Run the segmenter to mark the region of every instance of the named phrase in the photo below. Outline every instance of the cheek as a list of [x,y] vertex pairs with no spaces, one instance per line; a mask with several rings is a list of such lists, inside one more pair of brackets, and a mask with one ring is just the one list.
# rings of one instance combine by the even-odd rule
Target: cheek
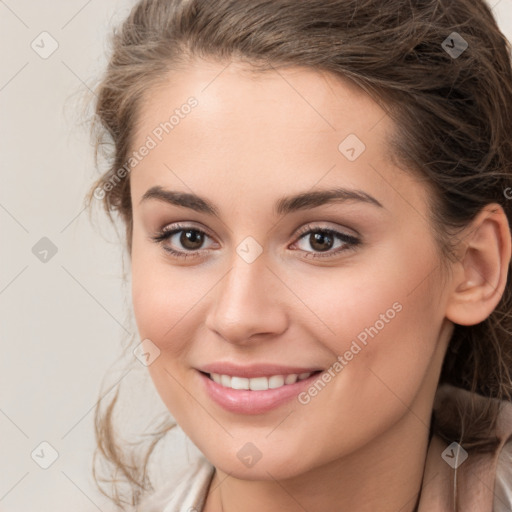
[[186,356],[192,341],[186,328],[188,315],[193,314],[204,292],[191,284],[190,277],[185,276],[183,272],[166,264],[161,257],[151,248],[140,249],[135,243],[132,252],[132,303],[138,331],[141,340],[148,339],[158,347],[159,355],[147,368],[156,390],[163,402],[176,421],[187,426],[187,412],[190,408],[189,395],[183,392],[183,384],[187,378]]
[[405,240],[399,246],[386,248],[372,264],[344,276],[342,289],[334,290],[326,281],[324,289],[332,290],[322,299],[319,294],[315,297],[318,307],[322,306],[326,321],[337,335],[324,338],[331,351],[343,359],[336,368],[343,374],[343,378],[334,380],[340,394],[356,394],[358,398],[354,405],[358,410],[357,415],[371,414],[371,408],[367,404],[385,404],[395,410],[404,403],[411,403],[427,375],[439,342],[440,331],[444,321],[444,306],[443,291],[438,268],[438,257],[430,244],[420,247],[412,242],[408,245]]
[[[345,286],[336,288],[332,286],[333,279],[317,280],[315,288],[309,282],[310,290],[319,290],[310,296],[308,304],[335,334],[330,334],[323,327],[314,331],[308,326],[302,325],[334,353],[327,384],[310,387],[301,397],[295,424],[291,419],[289,426],[306,431],[305,436],[312,452],[321,453],[327,460],[334,453],[344,453],[377,436],[401,417],[411,408],[416,408],[415,400],[433,368],[432,362],[439,344],[439,331],[444,320],[442,290],[438,273],[431,271],[437,267],[437,257],[426,246],[421,258],[407,259],[407,250],[401,255],[390,250],[377,264],[365,266],[365,272],[356,269],[339,280]],[[282,444],[288,442],[286,436],[291,431],[283,429]],[[322,440],[327,438],[335,440],[328,447]],[[327,333],[321,338],[317,337],[319,332]],[[308,417],[306,425],[299,420]]]
[[184,333],[185,326],[190,315],[196,315],[202,306],[201,302],[213,284],[212,277],[208,272],[191,266],[187,267],[181,267],[169,264],[160,247],[154,244],[150,246],[141,239],[136,230],[134,236],[131,261],[132,273],[132,300],[135,318],[141,339],[148,338],[156,344],[162,352],[181,352],[186,344]]

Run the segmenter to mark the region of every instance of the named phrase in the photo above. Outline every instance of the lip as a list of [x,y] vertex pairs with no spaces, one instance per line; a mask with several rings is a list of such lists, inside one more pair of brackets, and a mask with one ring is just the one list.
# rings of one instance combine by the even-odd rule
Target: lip
[[[210,399],[227,411],[238,414],[255,415],[261,414],[277,408],[287,402],[297,397],[299,393],[311,385],[313,381],[317,379],[320,373],[315,373],[306,379],[290,384],[284,385],[278,388],[261,391],[243,390],[237,390],[225,387],[215,382],[201,371],[197,371],[206,392]],[[273,373],[269,375],[284,375],[279,373]],[[239,373],[235,373],[232,375],[245,376]],[[269,374],[261,374],[257,376],[268,376]],[[219,373],[217,372],[207,372],[210,373]],[[224,373],[226,376],[230,373]]]
[[212,374],[210,373],[215,373],[223,375],[235,376],[247,378],[266,377],[270,377],[274,375],[283,375],[307,373],[319,371],[323,371],[323,368],[315,367],[294,367],[271,364],[256,364],[241,366],[226,362],[219,362],[205,365],[197,369],[202,372]]

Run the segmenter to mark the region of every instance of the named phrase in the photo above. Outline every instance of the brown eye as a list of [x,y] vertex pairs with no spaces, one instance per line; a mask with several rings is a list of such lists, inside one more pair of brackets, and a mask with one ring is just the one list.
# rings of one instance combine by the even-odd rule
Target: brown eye
[[200,249],[204,241],[204,233],[197,230],[191,229],[186,230],[182,230],[179,239],[180,244],[186,249],[191,250],[195,250]]
[[317,227],[315,228],[309,225],[307,225],[295,245],[304,253],[306,257],[314,258],[329,257],[333,257],[344,251],[355,248],[362,242],[358,238],[332,229]]
[[321,252],[326,251],[332,248],[334,242],[334,238],[330,234],[321,232],[311,233],[309,240],[310,246],[314,249]]
[[[164,227],[156,236],[152,237],[153,241],[159,243],[165,251],[174,257],[187,258],[203,257],[205,252],[215,244],[210,236],[200,229],[191,226],[187,226],[179,224]],[[210,246],[203,247],[208,238],[211,241]]]

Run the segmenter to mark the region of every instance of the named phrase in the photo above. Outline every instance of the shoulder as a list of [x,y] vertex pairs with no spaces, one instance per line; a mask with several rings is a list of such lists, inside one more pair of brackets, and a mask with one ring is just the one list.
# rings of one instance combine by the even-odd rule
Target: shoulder
[[178,480],[166,486],[143,500],[136,508],[136,512],[200,512],[203,508],[206,497],[211,481],[213,477],[215,468],[207,459],[201,457],[188,467]]
[[495,497],[494,502],[494,512],[510,512],[512,509],[512,438],[503,447],[499,455],[495,479],[494,492]]
[[[503,512],[512,510],[512,402],[499,402],[499,413],[491,437],[496,441],[485,450],[477,450],[457,443],[457,438],[448,441],[434,434],[429,445],[426,462],[419,511],[437,510],[441,511],[462,510],[466,512]],[[436,398],[437,412],[445,416],[446,426],[453,422],[453,432],[459,431],[460,427],[453,412],[459,405],[471,401],[473,413],[478,414],[480,408],[484,408],[490,399],[450,386],[444,386]]]

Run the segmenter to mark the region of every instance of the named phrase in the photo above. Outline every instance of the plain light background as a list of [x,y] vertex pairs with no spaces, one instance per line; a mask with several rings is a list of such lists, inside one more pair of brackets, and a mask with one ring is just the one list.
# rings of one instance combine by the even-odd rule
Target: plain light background
[[[125,375],[116,363],[130,335],[136,335],[135,325],[130,316],[129,285],[124,284],[123,250],[118,237],[104,217],[98,216],[92,225],[82,200],[97,174],[82,106],[92,95],[91,89],[104,67],[108,53],[107,33],[127,15],[135,0],[55,0],[49,3],[24,0],[0,0],[0,40],[3,61],[0,70],[0,141],[1,167],[0,208],[1,246],[0,285],[0,343],[0,512],[81,512],[114,510],[95,487],[91,471],[94,446],[93,417],[95,402],[108,396],[108,388],[101,389],[103,376],[110,370],[108,380],[131,379],[133,391],[127,401],[137,405],[133,412],[143,421],[151,418],[151,411],[163,406],[143,377],[147,370],[141,365]],[[168,451],[163,452],[161,462],[172,477],[175,460],[187,460],[196,448],[177,430]],[[512,0],[489,1],[505,35],[512,40]],[[51,461],[53,450],[41,442],[50,444],[59,456],[46,470],[40,466]]]

